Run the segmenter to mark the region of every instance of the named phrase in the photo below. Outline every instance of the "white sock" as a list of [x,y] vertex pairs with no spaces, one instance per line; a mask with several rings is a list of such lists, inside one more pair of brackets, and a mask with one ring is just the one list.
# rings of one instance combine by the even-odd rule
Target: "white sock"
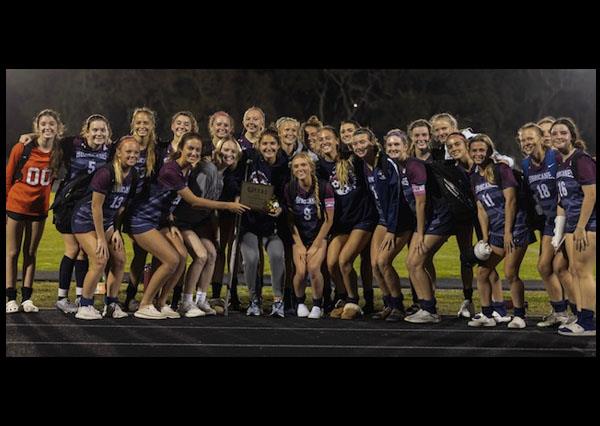
[[83,292],[83,288],[79,287],[76,287],[76,295],[77,297],[81,297]]
[[68,295],[68,290],[59,288],[58,291],[58,297],[67,297]]
[[196,303],[201,303],[205,302],[207,294],[206,292],[198,291],[196,294]]
[[183,302],[186,303],[193,303],[193,294],[188,294],[184,293],[183,296]]

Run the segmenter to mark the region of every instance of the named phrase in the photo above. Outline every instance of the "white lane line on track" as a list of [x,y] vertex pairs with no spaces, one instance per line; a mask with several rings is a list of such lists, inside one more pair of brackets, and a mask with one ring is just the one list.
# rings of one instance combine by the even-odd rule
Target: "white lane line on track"
[[64,328],[94,328],[137,329],[152,329],[183,330],[187,329],[210,330],[240,330],[247,331],[251,330],[264,331],[307,331],[360,332],[376,332],[399,333],[405,332],[460,333],[499,333],[530,334],[551,333],[548,329],[513,330],[503,329],[482,328],[463,329],[409,328],[402,329],[394,328],[329,328],[307,327],[256,327],[234,326],[223,327],[213,326],[202,326],[152,325],[126,325],[104,324],[90,324],[86,323],[78,324],[6,324],[6,327],[41,327]]
[[595,352],[595,349],[579,348],[533,348],[511,347],[485,347],[451,346],[370,346],[348,345],[288,345],[252,344],[214,344],[192,343],[156,343],[152,342],[134,343],[124,343],[86,342],[63,342],[7,341],[6,345],[57,345],[62,346],[69,345],[73,346],[77,345],[86,346],[122,346],[167,347],[224,347],[247,348],[277,348],[316,349],[390,349],[398,350],[405,349],[417,350],[420,349],[430,350],[495,351],[523,351],[546,352],[569,352],[573,351],[582,352]]

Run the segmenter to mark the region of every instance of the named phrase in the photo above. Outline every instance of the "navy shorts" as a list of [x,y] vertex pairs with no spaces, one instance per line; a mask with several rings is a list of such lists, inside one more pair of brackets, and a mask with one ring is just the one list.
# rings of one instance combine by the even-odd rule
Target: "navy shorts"
[[544,223],[544,226],[542,232],[542,236],[549,236],[553,237],[554,236],[554,232],[555,222],[554,223],[555,218],[553,217],[547,217]]
[[[535,234],[531,231],[527,231],[522,233],[517,234],[513,234],[513,242],[516,247],[525,247],[535,242],[536,240]],[[488,241],[490,245],[500,248],[504,248],[504,240],[503,235],[494,234],[490,234],[489,241]]]
[[[71,228],[72,234],[77,234],[86,233],[90,232],[95,231],[95,227],[93,223],[94,222],[75,222],[77,223],[72,223]],[[104,226],[104,230],[105,232],[109,229],[113,227],[113,223],[106,224],[105,222]]]
[[452,218],[450,214],[440,215],[433,214],[431,219],[427,221],[425,228],[425,235],[430,235],[447,236],[452,234],[453,227]]
[[8,211],[6,211],[7,216],[16,221],[28,221],[37,222],[45,220],[47,217],[47,215],[34,216]]
[[[572,221],[570,224],[568,220],[565,226],[565,233],[574,233],[575,230],[577,225],[577,221]],[[596,232],[596,221],[595,216],[588,221],[588,222],[586,226],[586,231],[595,232]]]

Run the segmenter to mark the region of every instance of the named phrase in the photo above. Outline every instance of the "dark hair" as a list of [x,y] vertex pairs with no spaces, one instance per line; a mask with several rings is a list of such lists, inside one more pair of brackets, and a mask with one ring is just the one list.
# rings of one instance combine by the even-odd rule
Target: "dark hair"
[[189,132],[184,134],[181,138],[177,147],[177,150],[172,153],[169,158],[171,160],[176,160],[180,158],[184,147],[186,143],[190,140],[194,139],[198,139],[201,143],[203,145],[202,137],[199,133],[195,132]]
[[581,139],[579,131],[577,127],[572,119],[567,117],[561,117],[556,120],[551,126],[550,133],[554,127],[561,124],[567,127],[571,135],[571,142],[574,147],[585,151],[587,147],[585,142]]

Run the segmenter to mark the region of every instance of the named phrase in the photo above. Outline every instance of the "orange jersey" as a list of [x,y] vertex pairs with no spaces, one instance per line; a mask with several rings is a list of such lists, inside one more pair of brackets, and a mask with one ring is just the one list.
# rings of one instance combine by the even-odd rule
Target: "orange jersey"
[[24,149],[24,144],[18,143],[12,148],[6,170],[6,210],[16,213],[34,216],[38,216],[47,215],[49,207],[49,202],[52,184],[52,174],[50,168],[50,162],[51,154],[42,152],[39,148],[34,147],[28,159],[21,170],[22,176],[20,180],[13,183],[12,180],[17,171],[16,168]]

